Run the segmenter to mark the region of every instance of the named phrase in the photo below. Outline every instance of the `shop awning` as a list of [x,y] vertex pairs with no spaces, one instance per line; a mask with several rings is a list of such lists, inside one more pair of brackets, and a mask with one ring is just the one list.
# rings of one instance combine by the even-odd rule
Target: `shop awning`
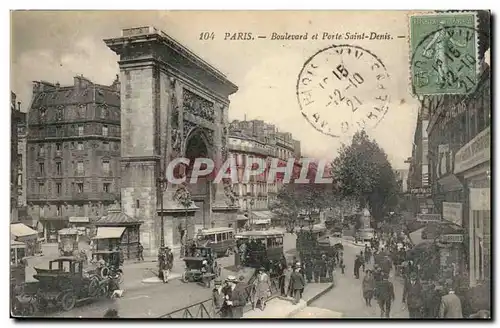
[[426,228],[427,227],[423,227],[409,234],[410,239],[413,244],[413,245],[417,245],[425,241],[422,237],[422,233]]
[[89,223],[89,217],[69,217],[69,223]]
[[248,220],[248,217],[244,215],[237,215],[236,220],[237,221],[244,221]]
[[447,176],[438,180],[438,182],[441,186],[444,192],[451,191],[463,190],[463,185],[459,179],[453,174],[451,174]]
[[255,220],[254,224],[270,224],[270,219],[258,219],[256,220]]
[[126,228],[124,227],[98,227],[96,237],[95,235],[94,239],[113,239],[113,238],[117,239],[121,238],[121,237],[124,232]]
[[254,216],[260,219],[270,219],[271,213],[268,211],[256,211],[251,213],[255,215]]
[[33,236],[37,239],[38,232],[32,229],[24,224],[20,223],[14,223],[16,224],[11,224],[10,229],[11,235],[13,235],[17,238],[20,238]]

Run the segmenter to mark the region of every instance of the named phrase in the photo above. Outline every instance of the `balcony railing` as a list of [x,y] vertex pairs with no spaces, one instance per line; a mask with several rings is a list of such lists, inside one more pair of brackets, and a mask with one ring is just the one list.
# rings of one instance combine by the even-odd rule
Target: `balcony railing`
[[52,195],[44,193],[31,193],[27,195],[27,202],[34,201],[89,201],[93,200],[100,201],[112,201],[118,198],[118,193],[94,192],[85,192],[81,193],[75,192],[70,193],[63,193],[59,195]]
[[[218,313],[214,306],[212,299],[207,299],[196,303],[176,310],[160,316],[159,319],[169,319],[186,318],[201,319],[218,317]],[[280,296],[282,292],[282,276],[271,278],[271,294],[270,299]],[[244,312],[248,312],[251,308],[250,304],[251,304],[255,295],[254,286],[251,279],[245,289],[246,299],[246,305],[244,308]]]

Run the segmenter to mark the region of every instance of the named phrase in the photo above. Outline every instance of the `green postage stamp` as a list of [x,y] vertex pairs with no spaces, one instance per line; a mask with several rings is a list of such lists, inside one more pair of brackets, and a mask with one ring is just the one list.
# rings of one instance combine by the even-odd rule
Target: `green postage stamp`
[[411,66],[410,70],[413,93],[419,95],[466,94],[473,92],[477,84],[478,74],[478,48],[477,21],[475,13],[467,12],[447,13],[415,15],[410,16],[410,46]]

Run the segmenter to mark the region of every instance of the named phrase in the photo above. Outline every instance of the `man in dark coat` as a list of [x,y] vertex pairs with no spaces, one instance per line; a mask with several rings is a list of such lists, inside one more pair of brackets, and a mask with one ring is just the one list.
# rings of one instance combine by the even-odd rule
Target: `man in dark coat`
[[322,271],[322,266],[321,259],[316,259],[315,261],[314,259],[314,264],[313,268],[314,274],[314,281],[315,283],[319,283],[320,282],[320,278]]
[[354,263],[354,275],[356,279],[359,279],[359,274],[360,268],[362,265],[361,258],[360,260],[360,255],[357,255],[355,260]]
[[310,259],[306,259],[304,263],[305,268],[304,269],[306,277],[307,282],[310,283],[312,282],[313,278],[314,265],[313,261],[309,258]]
[[409,318],[422,318],[423,296],[423,290],[421,285],[419,281],[417,281],[417,275],[414,273],[412,273],[409,279],[405,282],[403,296],[402,295],[403,302],[407,305],[409,313]]
[[376,291],[375,289],[376,296],[381,312],[381,318],[385,317],[388,318],[390,317],[391,306],[395,299],[394,288],[392,282],[388,281],[388,275],[383,273],[382,276],[382,281],[376,283]]
[[298,304],[299,303],[302,296],[303,290],[305,285],[305,281],[303,276],[301,272],[300,273],[301,269],[300,264],[295,267],[294,271],[291,276],[291,280],[290,282],[291,288],[293,292],[294,298],[294,304]]
[[240,286],[238,286],[238,280],[233,276],[228,276],[226,280],[228,287],[226,290],[226,292],[224,304],[231,309],[230,314],[232,318],[243,318],[243,309],[247,302],[245,290]]

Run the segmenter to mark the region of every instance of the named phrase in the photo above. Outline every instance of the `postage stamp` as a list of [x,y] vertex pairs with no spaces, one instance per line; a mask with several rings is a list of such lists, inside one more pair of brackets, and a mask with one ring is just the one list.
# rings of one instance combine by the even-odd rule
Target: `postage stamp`
[[341,134],[352,134],[358,130],[374,128],[383,119],[389,108],[390,97],[387,87],[387,83],[390,77],[383,62],[372,52],[359,46],[345,44],[341,45],[334,45],[319,51],[307,60],[299,74],[297,82],[297,97],[303,117],[317,130],[332,137],[337,137]]
[[410,46],[411,66],[410,70],[413,94],[418,95],[463,94],[471,93],[477,85],[478,65],[478,39],[476,14],[469,12],[464,13],[444,13],[424,15],[410,15]]

